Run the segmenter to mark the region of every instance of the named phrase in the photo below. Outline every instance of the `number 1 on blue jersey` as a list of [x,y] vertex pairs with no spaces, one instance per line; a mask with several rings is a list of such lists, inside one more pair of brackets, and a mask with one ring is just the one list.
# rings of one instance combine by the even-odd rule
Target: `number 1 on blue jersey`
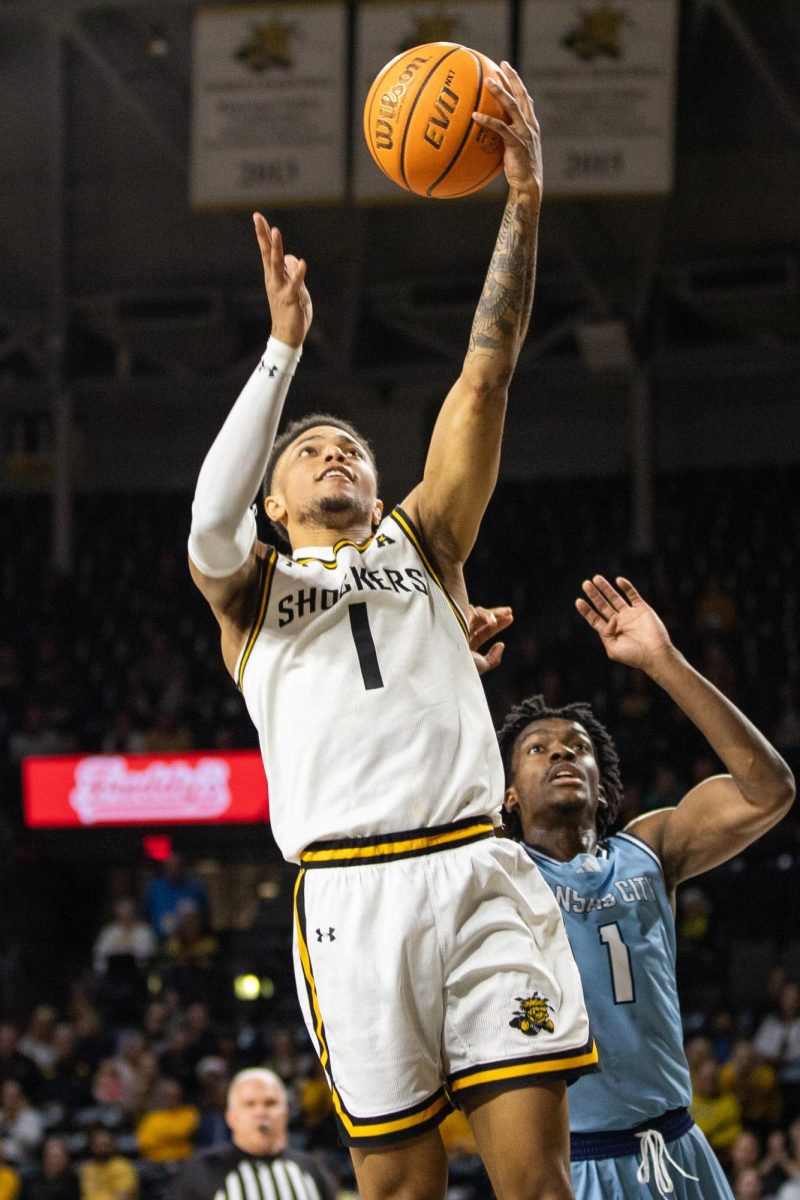
[[600,941],[605,945],[608,953],[615,1004],[626,1004],[635,1002],[635,990],[632,972],[630,953],[622,938],[618,924],[614,922],[600,926],[598,930]]

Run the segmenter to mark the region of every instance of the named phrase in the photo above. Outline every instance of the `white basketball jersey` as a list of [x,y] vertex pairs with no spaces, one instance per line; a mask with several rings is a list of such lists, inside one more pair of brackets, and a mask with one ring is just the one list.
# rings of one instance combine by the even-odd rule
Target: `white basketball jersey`
[[469,648],[465,618],[445,590],[410,518],[397,507],[365,544],[344,540],[331,547],[296,550],[291,558],[269,549],[264,563],[255,621],[236,665],[236,679],[257,729],[269,787],[271,824],[277,843],[287,860],[297,861],[302,850],[313,842],[427,828],[489,813],[497,822],[503,794],[503,770],[491,718]]

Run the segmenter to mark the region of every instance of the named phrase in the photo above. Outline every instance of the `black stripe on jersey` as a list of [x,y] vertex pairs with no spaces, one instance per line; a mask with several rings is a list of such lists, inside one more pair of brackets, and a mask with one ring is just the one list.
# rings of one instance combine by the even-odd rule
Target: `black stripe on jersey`
[[350,604],[348,611],[353,638],[356,646],[359,664],[365,689],[370,690],[378,689],[384,686],[376,651],[375,644],[369,624],[367,606],[365,602]]
[[239,1165],[237,1169],[237,1173],[241,1181],[244,1196],[244,1200],[267,1200],[263,1192],[260,1181],[253,1164],[244,1160]]
[[599,1056],[594,1039],[590,1036],[588,1042],[581,1047],[478,1064],[463,1069],[448,1076],[448,1085],[453,1095],[473,1087],[485,1087],[506,1088],[529,1085],[538,1079],[550,1077],[563,1077],[571,1081],[581,1075],[599,1071]]
[[460,819],[456,821],[440,825],[417,829],[370,835],[353,839],[333,839],[317,841],[308,845],[305,850],[321,850],[345,848],[350,847],[355,848],[379,844],[389,841],[396,843],[414,840],[420,837],[431,837],[464,829],[482,822],[493,824],[491,816],[487,815]]
[[398,504],[391,515],[414,547],[419,555],[427,572],[444,594],[466,637],[469,642],[469,630],[467,621],[458,605],[445,587],[436,566],[435,561],[421,534],[405,511]]
[[236,681],[238,687],[241,691],[245,669],[254,645],[261,630],[266,615],[273,576],[277,560],[277,552],[270,547],[262,563],[259,587],[259,600],[255,615],[243,654],[240,663]]
[[272,1164],[259,1163],[256,1169],[256,1176],[261,1194],[264,1200],[279,1200],[273,1176]]
[[317,1185],[311,1176],[301,1170],[298,1165],[287,1160],[283,1164],[295,1200],[320,1200]]

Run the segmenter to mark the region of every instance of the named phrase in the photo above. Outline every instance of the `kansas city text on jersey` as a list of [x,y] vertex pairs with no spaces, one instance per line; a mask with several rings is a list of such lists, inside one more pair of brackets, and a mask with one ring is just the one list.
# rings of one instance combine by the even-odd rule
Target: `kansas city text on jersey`
[[647,874],[614,881],[613,890],[601,896],[583,896],[570,886],[557,885],[554,889],[555,897],[562,911],[579,914],[599,909],[615,908],[619,903],[632,904],[643,902],[656,902],[657,897],[652,879]]

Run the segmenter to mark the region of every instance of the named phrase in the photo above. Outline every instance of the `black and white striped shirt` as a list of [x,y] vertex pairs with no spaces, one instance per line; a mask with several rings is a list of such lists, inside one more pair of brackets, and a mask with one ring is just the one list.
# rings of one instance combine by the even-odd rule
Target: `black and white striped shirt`
[[197,1155],[186,1164],[170,1190],[169,1200],[334,1200],[335,1193],[331,1184],[314,1160],[304,1153],[289,1149],[276,1156],[257,1157],[246,1153],[234,1145],[210,1149]]

